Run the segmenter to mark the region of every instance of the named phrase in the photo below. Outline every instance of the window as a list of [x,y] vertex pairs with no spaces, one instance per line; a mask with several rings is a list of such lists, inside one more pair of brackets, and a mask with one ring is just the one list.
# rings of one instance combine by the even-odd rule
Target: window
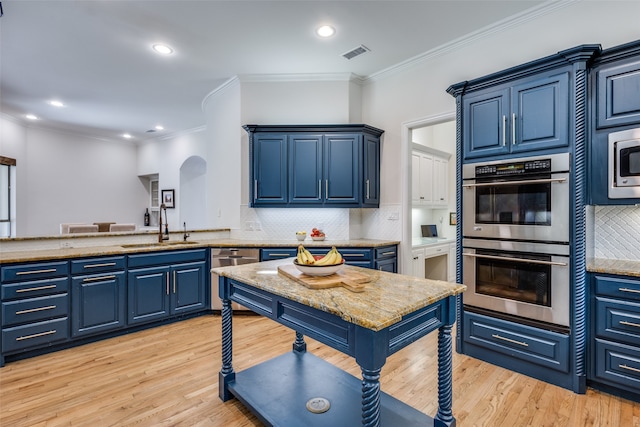
[[15,180],[15,172],[16,160],[6,157],[0,156],[0,237],[12,237],[12,230],[15,230],[15,225],[13,224],[15,216],[15,197],[12,188],[12,184]]

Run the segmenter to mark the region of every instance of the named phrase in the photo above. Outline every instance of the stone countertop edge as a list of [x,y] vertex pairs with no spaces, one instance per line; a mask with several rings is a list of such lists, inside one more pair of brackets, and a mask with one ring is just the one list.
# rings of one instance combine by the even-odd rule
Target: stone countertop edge
[[0,264],[58,260],[71,258],[113,256],[173,250],[198,249],[212,247],[234,247],[253,248],[276,247],[297,247],[300,243],[307,247],[332,247],[330,246],[357,248],[362,247],[382,247],[392,245],[398,245],[400,241],[367,239],[341,240],[309,241],[300,242],[294,239],[288,240],[246,240],[226,238],[222,239],[200,239],[191,241],[184,244],[178,241],[167,244],[159,244],[149,243],[149,246],[126,247],[132,244],[124,244],[124,246],[113,244],[106,246],[93,246],[52,249],[30,250],[0,252]]
[[640,260],[621,260],[615,259],[593,258],[589,258],[587,261],[587,271],[593,273],[599,273],[640,277]]
[[291,264],[292,258],[237,266],[212,268],[212,272],[221,276],[227,277],[276,295],[283,297],[337,316],[346,321],[375,331],[379,331],[400,322],[402,317],[450,296],[459,295],[467,289],[465,285],[386,272],[347,265],[342,268],[356,270],[371,277],[371,281],[365,284],[365,292],[355,293],[341,287],[313,290],[279,274],[277,270],[277,266]]

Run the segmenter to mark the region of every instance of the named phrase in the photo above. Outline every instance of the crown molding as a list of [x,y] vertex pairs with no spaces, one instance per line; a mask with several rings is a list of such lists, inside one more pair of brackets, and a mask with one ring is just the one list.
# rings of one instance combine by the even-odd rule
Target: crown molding
[[238,78],[242,83],[249,82],[301,82],[324,81],[346,81],[359,83],[363,81],[363,77],[355,74],[346,72],[348,73],[302,73],[268,74],[257,74],[239,75]]
[[363,84],[368,84],[380,80],[389,76],[411,68],[429,60],[447,54],[488,36],[525,23],[531,21],[560,9],[583,0],[549,0],[544,3],[529,9],[525,11],[497,22],[442,45],[392,66],[367,76],[363,80]]

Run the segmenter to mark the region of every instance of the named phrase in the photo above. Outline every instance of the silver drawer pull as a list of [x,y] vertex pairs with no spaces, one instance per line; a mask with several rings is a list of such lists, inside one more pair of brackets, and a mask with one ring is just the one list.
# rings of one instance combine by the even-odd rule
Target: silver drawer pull
[[28,275],[33,274],[50,273],[55,272],[58,270],[55,268],[51,268],[53,269],[36,270],[30,271],[21,271],[16,273],[16,275]]
[[619,288],[619,291],[622,292],[636,293],[640,294],[640,290],[633,289],[627,288]]
[[498,339],[505,341],[523,346],[528,347],[528,344],[525,342],[523,342],[511,339],[495,334],[493,334],[492,337]]
[[635,368],[625,365],[619,365],[619,368],[629,370],[638,373],[640,373],[640,369]]
[[47,286],[42,286],[31,288],[19,289],[15,291],[18,293],[19,293],[35,291],[41,290],[52,289],[56,288],[56,285],[45,285]]
[[362,254],[342,254],[344,258],[345,257],[363,257],[366,255]]
[[86,269],[91,268],[106,267],[111,266],[115,266],[116,264],[115,262],[111,262],[109,263],[93,264],[85,265],[84,268]]
[[636,323],[629,322],[625,321],[620,321],[619,323],[622,325],[632,326],[635,327],[639,327],[640,329],[640,324]]
[[268,255],[272,257],[277,256],[291,257],[294,256],[294,255],[287,253],[272,253]]
[[113,279],[117,276],[113,275],[107,275],[109,276],[104,276],[89,278],[85,278],[84,277],[83,282],[92,282],[106,280]]
[[392,251],[390,252],[384,252],[381,254],[382,256],[393,255],[396,253]]
[[16,341],[21,341],[39,337],[54,334],[58,331],[56,330],[52,330],[44,332],[30,335],[18,337],[17,336]]
[[42,311],[53,309],[54,309],[58,306],[55,305],[49,305],[51,306],[46,306],[37,308],[21,310],[16,312],[16,315],[25,314]]

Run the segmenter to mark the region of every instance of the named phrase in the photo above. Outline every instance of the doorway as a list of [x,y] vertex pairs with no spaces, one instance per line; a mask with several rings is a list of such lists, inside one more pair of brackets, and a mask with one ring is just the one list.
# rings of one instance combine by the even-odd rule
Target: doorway
[[183,162],[180,168],[180,190],[179,194],[180,210],[180,224],[185,223],[190,230],[207,228],[206,180],[207,164],[203,158],[198,156],[191,156]]

